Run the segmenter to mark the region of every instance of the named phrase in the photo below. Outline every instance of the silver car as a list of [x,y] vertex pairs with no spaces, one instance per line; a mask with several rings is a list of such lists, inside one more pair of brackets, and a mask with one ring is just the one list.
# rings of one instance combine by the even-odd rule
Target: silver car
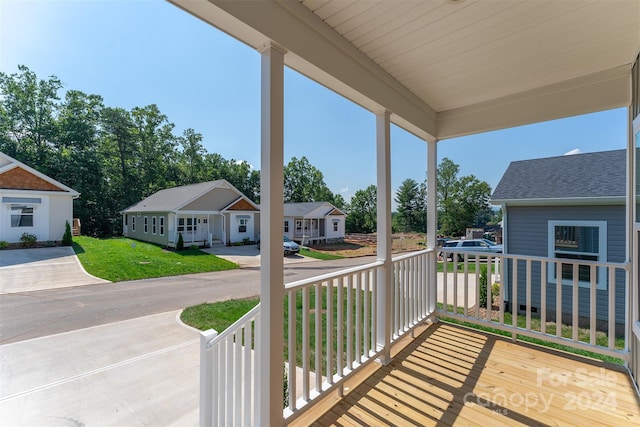
[[453,252],[447,252],[446,255],[450,260],[454,260],[454,252],[458,254],[458,260],[461,261],[464,259],[464,253],[469,253],[468,258],[475,258],[474,252],[480,252],[490,254],[502,253],[503,249],[503,245],[495,243],[486,239],[469,239],[465,240],[450,240],[444,243],[442,252],[452,250]]

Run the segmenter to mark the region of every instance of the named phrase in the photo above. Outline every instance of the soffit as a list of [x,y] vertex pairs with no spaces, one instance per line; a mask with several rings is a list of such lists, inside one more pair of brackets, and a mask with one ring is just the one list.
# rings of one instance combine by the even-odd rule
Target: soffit
[[627,105],[630,101],[629,78],[631,65],[640,49],[640,0],[601,1],[473,0],[382,1],[320,0],[244,2],[221,0],[170,0],[174,3],[255,48],[270,40],[287,49],[285,60],[288,65],[372,111],[389,110],[395,123],[422,137],[445,138]]

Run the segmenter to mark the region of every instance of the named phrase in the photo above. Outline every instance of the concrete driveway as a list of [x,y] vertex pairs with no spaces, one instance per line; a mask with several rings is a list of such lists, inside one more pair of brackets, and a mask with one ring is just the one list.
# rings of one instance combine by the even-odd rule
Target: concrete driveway
[[0,346],[0,410],[3,426],[145,426],[160,425],[193,426],[198,425],[199,383],[199,334],[193,329],[180,325],[176,319],[179,312],[174,311]]
[[[261,263],[260,252],[255,245],[231,246],[215,245],[210,248],[201,249],[205,252],[209,253],[236,263],[242,268],[255,267],[260,267]],[[283,256],[283,260],[285,265],[294,263],[316,261],[316,259],[307,257],[297,254],[298,255]]]
[[108,281],[89,275],[83,268],[71,247],[53,247],[49,248],[39,248],[8,250],[0,250],[0,294],[24,292],[101,283],[108,283]]

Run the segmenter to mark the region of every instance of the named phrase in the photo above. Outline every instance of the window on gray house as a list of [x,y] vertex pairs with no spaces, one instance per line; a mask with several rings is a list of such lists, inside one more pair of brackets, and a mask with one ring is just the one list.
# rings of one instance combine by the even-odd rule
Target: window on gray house
[[[572,261],[606,261],[606,222],[602,221],[549,221],[549,257],[565,259]],[[586,264],[578,265],[578,274],[579,286],[588,287],[591,281],[591,266]],[[561,271],[563,284],[570,286],[573,282],[573,264],[562,263]],[[601,267],[596,267],[596,289],[606,289],[606,270]],[[557,271],[555,264],[549,268],[549,280],[556,281]]]

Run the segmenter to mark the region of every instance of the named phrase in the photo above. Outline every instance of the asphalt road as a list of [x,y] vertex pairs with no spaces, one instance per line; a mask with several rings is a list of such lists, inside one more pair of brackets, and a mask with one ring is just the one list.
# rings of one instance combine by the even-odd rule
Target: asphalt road
[[[177,310],[197,304],[259,295],[259,268],[248,268],[228,271],[134,281],[93,285],[0,295],[0,345],[145,316]],[[287,283],[374,261],[375,257],[346,259],[285,265],[285,282]]]

